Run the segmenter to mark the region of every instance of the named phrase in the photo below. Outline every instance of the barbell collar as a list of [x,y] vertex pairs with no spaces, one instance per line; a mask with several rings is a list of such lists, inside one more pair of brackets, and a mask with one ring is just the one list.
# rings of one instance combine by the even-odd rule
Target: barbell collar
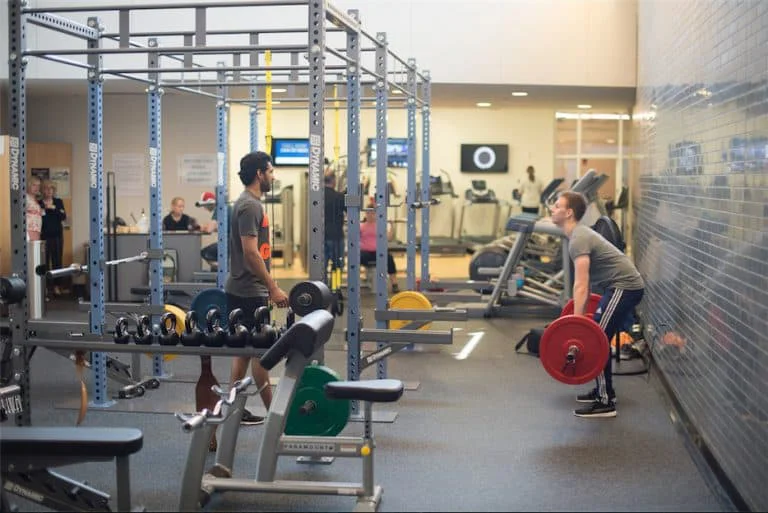
[[47,280],[53,280],[64,277],[78,274],[87,272],[88,266],[74,263],[68,267],[46,271],[45,276]]

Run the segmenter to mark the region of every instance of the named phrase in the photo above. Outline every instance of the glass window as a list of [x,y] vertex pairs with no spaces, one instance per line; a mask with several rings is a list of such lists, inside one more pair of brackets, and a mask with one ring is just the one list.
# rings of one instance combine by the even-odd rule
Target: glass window
[[586,154],[616,154],[618,151],[618,127],[619,120],[584,119],[582,122],[582,140],[581,153]]
[[555,153],[559,155],[572,155],[577,153],[577,120],[573,119],[557,119],[556,122],[555,149]]
[[565,180],[562,188],[569,188],[571,183],[578,177],[578,165],[576,159],[556,159],[556,163],[553,178],[564,178]]

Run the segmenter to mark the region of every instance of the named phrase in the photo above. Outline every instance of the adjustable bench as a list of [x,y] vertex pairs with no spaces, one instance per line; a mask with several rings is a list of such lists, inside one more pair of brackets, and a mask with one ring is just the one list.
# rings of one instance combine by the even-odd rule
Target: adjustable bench
[[[0,479],[2,486],[0,493],[11,493],[58,511],[110,511],[108,503],[110,495],[49,470],[49,468],[79,463],[116,460],[117,506],[119,511],[131,511],[130,478],[129,457],[143,447],[143,432],[132,428],[36,427],[4,427],[0,431]],[[2,496],[3,506],[7,506],[7,498]]]

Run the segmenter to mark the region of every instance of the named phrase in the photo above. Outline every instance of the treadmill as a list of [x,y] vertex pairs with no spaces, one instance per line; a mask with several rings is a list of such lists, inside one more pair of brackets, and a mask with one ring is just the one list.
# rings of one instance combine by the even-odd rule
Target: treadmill
[[[461,241],[469,246],[487,244],[495,240],[499,237],[499,228],[501,212],[501,204],[494,191],[488,188],[485,180],[471,180],[471,187],[465,191],[465,200],[461,210],[459,225],[459,237]],[[465,215],[467,208],[473,206],[488,209],[490,206],[491,214],[483,219],[490,220],[490,231],[484,234],[478,233],[465,233],[464,227]]]
[[[465,254],[469,246],[454,236],[455,224],[455,216],[454,201],[459,196],[455,193],[449,174],[441,169],[441,174],[446,175],[444,180],[441,175],[430,175],[430,197],[435,198],[440,200],[440,205],[446,205],[442,208],[447,208],[450,213],[450,230],[447,235],[434,235],[433,227],[437,224],[434,220],[437,216],[432,213],[441,207],[432,205],[430,213],[429,242],[429,248],[430,254]],[[417,237],[417,249],[420,249],[420,238]],[[420,192],[417,192],[417,197],[420,197]],[[444,226],[448,223],[441,223]]]

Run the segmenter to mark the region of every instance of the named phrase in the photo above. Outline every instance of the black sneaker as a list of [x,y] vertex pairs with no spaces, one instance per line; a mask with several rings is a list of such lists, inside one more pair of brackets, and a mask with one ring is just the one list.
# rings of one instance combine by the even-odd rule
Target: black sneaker
[[241,425],[260,425],[264,423],[264,417],[253,415],[248,409],[244,409],[241,420]]
[[578,417],[591,418],[601,418],[616,417],[617,415],[615,405],[612,401],[607,405],[596,401],[589,406],[574,410],[574,415]]
[[[596,402],[600,400],[600,398],[596,389],[592,389],[591,391],[585,394],[577,395],[576,401],[582,403],[591,403]],[[609,395],[609,398],[612,403],[616,403],[616,397],[615,393]]]

